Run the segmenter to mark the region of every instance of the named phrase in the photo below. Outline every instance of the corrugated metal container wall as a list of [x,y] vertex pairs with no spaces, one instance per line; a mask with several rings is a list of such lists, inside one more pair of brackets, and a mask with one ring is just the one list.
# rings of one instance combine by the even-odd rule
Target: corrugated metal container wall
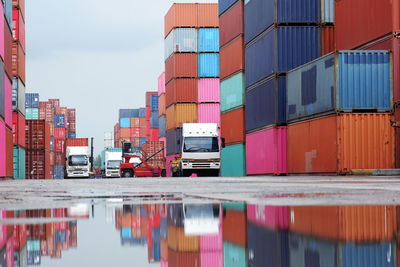
[[120,122],[119,124],[121,128],[130,128],[130,118],[120,118]]
[[247,242],[247,219],[246,212],[240,211],[236,211],[224,208],[223,223],[223,240],[246,248]]
[[236,39],[227,45],[220,49],[220,53],[221,79],[225,79],[232,75],[244,70],[245,66],[245,57],[244,40],[242,36],[241,36]]
[[53,167],[53,175],[54,179],[64,179],[64,166],[56,165],[54,166]]
[[[5,28],[4,27],[5,21],[6,20],[2,19],[0,21],[0,56],[3,62],[4,62],[5,58],[5,45],[4,40],[5,36],[4,32]],[[4,14],[4,9],[3,5],[0,5],[0,14]]]
[[233,76],[232,77],[221,82],[221,112],[225,112],[229,110],[237,107],[244,106],[245,102],[245,88],[244,73],[240,73]]
[[4,122],[0,119],[0,178],[5,178],[6,172],[6,143],[5,130],[5,126]]
[[12,11],[13,13],[12,4],[12,0],[5,0],[4,3],[4,15],[7,23],[5,23],[9,29],[12,29],[12,23],[13,25],[12,16]]
[[146,108],[140,108],[139,111],[139,118],[145,118],[146,116]]
[[5,121],[6,125],[10,128],[12,128],[12,87],[11,82],[8,78],[7,75],[4,74],[5,84],[5,106],[4,104],[5,110]]
[[251,222],[257,225],[261,225],[268,228],[273,229],[285,230],[289,229],[289,207],[285,206],[273,206],[253,205],[247,204],[247,214],[248,222]]
[[4,52],[5,50],[4,58],[5,56],[4,61],[5,71],[9,78],[12,79],[13,75],[13,44],[12,46],[13,40],[11,31],[8,26],[6,22],[4,25]]
[[[335,46],[336,48],[335,41],[335,27],[333,26],[322,26],[321,29],[321,54],[322,56],[335,51]],[[325,0],[328,1],[334,1],[332,0]]]
[[14,8],[15,7],[21,10],[22,15],[25,16],[25,0],[12,0],[12,4]]
[[218,4],[216,3],[199,3],[198,6],[198,28],[215,28],[219,27],[218,8]]
[[13,37],[14,41],[18,41],[21,45],[22,48],[25,54],[25,23],[19,9],[13,9],[13,28],[12,26]]
[[[182,133],[182,129],[175,129],[166,132],[166,151],[167,155],[174,155],[178,153],[181,153],[181,145],[183,141]],[[178,145],[178,141],[179,139],[179,143]]]
[[[158,96],[160,96],[160,95],[165,93],[165,72],[164,72],[159,76],[158,81]],[[139,110],[139,117],[140,115],[140,108]]]
[[0,118],[1,116],[4,120],[5,114],[5,83],[4,78],[4,76],[5,78],[3,65],[0,60]]
[[249,262],[250,266],[270,266],[289,267],[290,263],[289,254],[288,256],[289,251],[288,232],[280,232],[272,230],[255,225],[249,222],[247,226],[248,232],[248,246]]
[[395,256],[396,247],[395,243],[389,242],[383,242],[376,244],[359,244],[351,243],[343,244],[339,245],[338,252],[339,265],[342,267],[351,267],[356,265],[359,266],[364,266],[387,267],[397,267]]
[[286,77],[282,76],[280,77],[270,79],[254,88],[246,92],[246,104],[245,108],[246,118],[246,131],[250,131],[273,124],[282,124],[286,122]]
[[48,151],[42,150],[27,150],[26,153],[26,178],[29,179],[49,179],[53,177],[53,175],[52,174],[53,170],[50,171],[49,157],[50,156]]
[[244,144],[237,144],[235,145],[227,146],[224,148],[222,148],[221,155],[221,177],[237,177],[246,176],[246,152]]
[[174,3],[165,16],[165,20],[164,25],[165,29],[164,31],[164,35],[166,38],[173,28],[180,27],[190,27],[194,28],[198,26],[198,13],[197,4],[182,4]]
[[219,128],[221,127],[220,108],[220,104],[218,103],[201,103],[203,104],[198,104],[198,123],[217,123]]
[[289,257],[291,262],[290,266],[306,267],[311,266],[316,266],[337,267],[337,247],[336,243],[316,239],[312,237],[308,237],[290,233],[289,236],[289,250],[290,254]]
[[176,252],[169,248],[168,251],[168,266],[172,267],[176,266],[177,267],[196,266],[200,267],[201,266],[201,262],[200,253],[198,252]]
[[13,174],[14,179],[25,179],[25,167],[26,163],[25,158],[25,150],[19,147],[15,146],[14,145],[13,156],[13,162],[14,176]]
[[166,116],[164,115],[159,117],[159,137],[163,137],[166,136]]
[[172,130],[170,129],[178,128],[183,126],[183,123],[197,123],[198,121],[198,114],[197,105],[195,104],[174,104],[167,108],[166,113],[167,120],[166,123],[166,127],[167,131]]
[[246,48],[245,56],[246,82],[246,87],[250,86],[264,78],[269,76],[274,73],[284,73],[288,71],[320,57],[321,51],[320,28],[313,26],[280,26],[280,27],[269,30],[253,43],[249,44]]
[[153,111],[151,112],[150,123],[150,128],[158,128],[159,126],[159,122],[158,111]]
[[119,112],[119,118],[129,118],[129,116],[130,110],[128,109],[120,109]]
[[158,115],[161,116],[166,114],[166,95],[164,92],[163,94],[159,96],[159,104]]
[[217,53],[200,53],[198,56],[198,76],[204,78],[215,78],[220,76],[220,71],[219,69],[220,65],[219,58],[219,54]]
[[333,0],[320,0],[321,10],[321,23],[326,24],[333,24],[335,23],[334,4],[335,1]]
[[199,79],[198,82],[198,102],[201,103],[209,102],[210,103],[219,103],[220,101],[220,81],[219,79],[215,79],[209,78],[211,79]]
[[216,267],[222,267],[224,266],[223,261],[223,254],[222,250],[221,252],[215,251],[217,252],[201,252],[201,267],[207,267],[211,266]]
[[219,52],[219,29],[217,28],[200,28],[198,31],[198,52]]
[[235,267],[247,267],[248,265],[248,255],[247,251],[244,247],[234,244],[227,242],[223,241],[223,258],[224,266]]
[[256,175],[269,174],[278,175],[287,174],[287,127],[274,127],[246,135],[246,156],[247,175]]
[[198,34],[196,28],[178,28],[173,30],[172,30],[165,40],[165,46],[164,44],[165,54],[165,61],[174,53],[181,52],[191,52],[195,53],[198,52]]
[[184,228],[183,227],[179,227],[168,224],[168,245],[172,250],[180,252],[195,252],[200,251],[200,240],[199,236],[186,236],[184,232]]
[[13,43],[12,46],[12,72],[13,76],[18,76],[22,81],[25,85],[25,55],[23,51],[21,46],[17,43]]
[[39,109],[37,108],[26,108],[26,119],[29,120],[38,120],[39,118]]
[[73,147],[78,146],[76,147],[85,146],[89,146],[89,143],[88,138],[76,138],[72,139],[67,139],[65,143],[65,146],[68,147]]
[[13,128],[12,126],[13,132],[13,144],[16,145],[21,146],[19,147],[25,148],[26,142],[25,138],[26,138],[25,128],[26,124],[24,116],[18,112],[14,112],[13,115]]
[[[388,33],[393,31],[393,16],[394,4],[398,1],[353,0],[351,1],[335,1],[335,17],[336,39],[336,48],[339,50],[353,49],[378,38]],[[368,12],[373,10],[373,17]]]
[[166,86],[166,108],[173,104],[178,103],[197,103],[198,95],[198,83],[196,79],[172,79]]
[[50,129],[49,124],[44,121],[45,120],[26,120],[26,149],[43,149],[50,150]]
[[[219,36],[220,42],[220,47],[222,47],[230,41],[236,37],[244,33],[244,4],[243,0],[238,0],[227,12],[220,16],[220,32],[219,30],[220,38]],[[220,3],[225,1],[219,1]]]
[[244,108],[239,108],[226,113],[221,114],[221,137],[225,139],[225,143],[228,145],[240,143],[245,143],[245,119]]
[[226,11],[238,0],[219,0],[218,3],[218,7],[219,15],[223,14]]
[[[400,128],[395,128],[395,168],[400,168]],[[394,116],[396,122],[400,121],[400,104],[398,104],[397,106],[396,104],[394,111]]]
[[66,119],[65,115],[54,115],[54,127],[61,127],[65,128],[66,124]]
[[26,100],[25,104],[26,108],[38,108],[40,107],[39,94],[37,93],[26,93]]
[[286,1],[270,0],[252,0],[245,5],[245,38],[246,44],[252,40],[273,24],[288,23],[299,23],[316,24],[320,22],[320,0],[290,0]]
[[185,53],[181,54],[177,54],[173,54],[165,63],[165,67],[166,83],[168,83],[171,79],[176,78],[197,78],[198,69],[197,54],[191,53]]

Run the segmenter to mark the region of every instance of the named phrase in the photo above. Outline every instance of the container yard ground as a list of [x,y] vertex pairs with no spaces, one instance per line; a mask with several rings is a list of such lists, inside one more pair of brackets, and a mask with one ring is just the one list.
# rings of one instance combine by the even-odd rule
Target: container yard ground
[[104,179],[76,180],[54,180],[4,181],[0,184],[0,209],[19,209],[67,206],[76,203],[104,204],[110,202],[123,203],[144,203],[154,201],[167,200],[203,201],[207,202],[220,200],[235,201],[245,201],[249,203],[271,205],[317,205],[400,204],[400,177],[316,177],[297,176],[299,177],[253,177],[231,178],[203,178],[199,179],[189,178]]

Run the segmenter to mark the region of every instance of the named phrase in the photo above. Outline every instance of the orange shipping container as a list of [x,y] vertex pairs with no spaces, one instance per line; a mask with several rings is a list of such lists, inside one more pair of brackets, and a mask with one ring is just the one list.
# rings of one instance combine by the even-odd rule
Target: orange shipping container
[[[400,168],[400,128],[396,127],[398,128],[395,128],[395,166],[396,168]],[[395,105],[394,113],[395,121],[400,123],[400,104],[396,104],[398,105]]]
[[184,228],[175,226],[168,224],[167,228],[168,232],[168,247],[175,251],[180,252],[195,252],[200,251],[200,237],[198,236],[186,236],[184,232]]
[[288,125],[288,170],[290,174],[313,173],[333,173],[344,174],[349,172],[353,169],[389,169],[394,168],[394,157],[395,153],[394,140],[394,128],[390,126],[390,122],[392,115],[388,113],[347,113],[349,114],[334,115]]
[[172,105],[166,109],[166,129],[167,131],[175,128],[181,128],[183,125],[183,123],[197,123],[198,117],[197,109],[197,105],[195,104],[176,104]]
[[219,27],[219,23],[218,4],[216,3],[201,3],[203,4],[198,4],[198,22],[197,26],[200,28],[214,28]]
[[197,4],[183,3],[174,3],[165,16],[164,21],[165,33],[164,35],[166,38],[173,28],[182,27],[198,27],[198,19],[197,14],[198,16]]
[[173,251],[170,249],[168,249],[168,266],[173,267],[198,267],[202,266],[201,263],[201,257],[199,252],[177,252]]
[[166,108],[173,104],[178,103],[196,103],[198,98],[198,79],[188,78],[190,79],[174,79],[169,82],[166,86]]
[[225,138],[225,143],[228,145],[241,143],[245,143],[245,112],[244,108],[240,108],[223,114],[221,114],[221,137]]
[[140,128],[140,122],[139,118],[130,118],[130,127],[133,128]]
[[333,206],[310,206],[308,207],[291,207],[290,210],[291,217],[289,229],[294,232],[305,234],[328,239],[350,242],[372,242],[391,241],[395,237],[397,229],[396,206],[341,206],[337,207]]
[[19,43],[13,42],[12,45],[12,70],[13,76],[18,76],[25,85],[25,55],[21,46]]
[[197,58],[197,54],[191,53],[175,53],[165,62],[166,84],[174,78],[196,78],[198,71],[197,67],[198,65]]
[[166,111],[166,94],[164,93],[160,95],[158,100],[159,117],[163,115],[165,115]]
[[334,51],[335,51],[335,27],[333,26],[322,26],[321,29],[321,54],[324,55],[325,55]]
[[239,211],[235,211],[227,209],[224,213],[223,222],[223,240],[238,245],[242,247],[247,247],[247,222],[246,213]]
[[139,118],[139,124],[140,128],[146,128],[146,118]]
[[123,138],[129,138],[131,137],[131,133],[130,128],[121,128],[120,131],[120,137]]
[[220,32],[219,30],[220,38],[220,48],[226,44],[240,35],[244,34],[244,1],[237,1],[231,8],[222,14],[219,19],[220,23]]
[[121,222],[121,226],[124,228],[131,228],[132,222],[132,216],[129,212],[128,214],[122,214]]
[[220,64],[221,80],[225,79],[232,75],[237,73],[243,71],[245,67],[244,44],[244,40],[243,36],[240,36],[226,46],[220,49]]
[[161,239],[160,242],[160,247],[161,257],[164,261],[168,261],[168,245],[167,240]]

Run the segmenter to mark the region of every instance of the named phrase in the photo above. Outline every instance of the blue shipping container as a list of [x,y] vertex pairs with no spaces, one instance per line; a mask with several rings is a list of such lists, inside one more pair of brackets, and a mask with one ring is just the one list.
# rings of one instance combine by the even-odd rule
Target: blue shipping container
[[385,112],[392,111],[393,107],[393,88],[392,65],[390,53],[386,51],[340,51],[323,57],[300,67],[288,73],[287,80],[287,103],[288,109],[287,116],[287,120],[290,121],[331,112],[351,112],[355,110],[375,110],[379,112]]
[[165,240],[167,240],[168,236],[168,234],[167,219],[165,218],[160,218],[160,237]]
[[6,20],[7,23],[11,33],[13,29],[13,9],[12,0],[5,0],[4,3],[4,13]]
[[[166,132],[166,151],[167,155],[175,155],[173,154],[181,153],[181,147],[183,140],[182,133],[182,129],[175,129]],[[179,140],[179,145],[178,143]]]
[[198,48],[199,52],[219,52],[219,29],[217,28],[200,28],[198,33],[199,35],[198,44]]
[[119,112],[119,118],[129,118],[130,114],[130,110],[128,109],[120,109]]
[[152,258],[154,261],[159,262],[161,259],[161,248],[160,243],[154,244],[153,242],[152,245]]
[[198,55],[198,73],[199,77],[204,78],[208,78],[206,77],[212,78],[216,78],[220,76],[219,63],[219,54],[217,53],[201,53],[199,54]]
[[145,138],[140,138],[140,147],[142,147],[142,145],[146,143],[147,139]]
[[132,232],[131,228],[121,228],[121,233],[122,239],[128,240],[132,238]]
[[218,1],[219,15],[223,14],[226,11],[238,1],[239,0],[220,0]]
[[163,116],[159,117],[159,137],[165,137],[166,135],[166,115],[161,115]]
[[120,125],[119,123],[120,128],[130,128],[130,118],[120,118]]
[[130,109],[129,112],[129,117],[131,118],[135,118],[139,117],[139,109]]
[[280,76],[277,78],[274,77],[270,79],[250,90],[246,91],[246,104],[245,108],[246,118],[246,131],[251,131],[271,125],[280,125],[286,123],[286,76]]
[[64,231],[55,231],[55,241],[56,245],[58,243],[65,243],[66,241],[66,232]]
[[181,204],[172,204],[167,206],[167,223],[171,224],[175,226],[182,227],[184,226],[184,222],[183,205]]
[[245,5],[245,15],[244,19],[245,29],[245,42],[248,43],[267,29],[274,24],[291,23],[299,23],[318,24],[320,21],[320,0],[284,0],[286,1],[278,0],[253,0]]
[[364,243],[358,244],[352,243],[348,243],[339,246],[339,253],[338,257],[339,261],[339,266],[344,267],[364,266],[367,267],[394,267],[398,265],[395,261],[396,247],[394,243],[384,242],[379,243]]
[[53,151],[54,151],[54,138],[52,135],[50,138],[50,150]]
[[54,127],[65,127],[65,115],[54,115]]
[[146,109],[144,108],[140,108],[139,111],[139,117],[141,118],[145,118],[146,116]]
[[27,260],[27,265],[41,265],[41,251],[28,251]]
[[39,94],[37,93],[26,93],[25,98],[25,104],[26,108],[39,108]]
[[53,168],[53,175],[54,179],[64,179],[64,166],[58,165],[54,165]]
[[152,227],[152,243],[155,244],[160,244],[161,235],[160,234],[160,227]]
[[308,26],[304,27],[300,26],[281,26],[276,28],[272,28],[253,43],[249,44],[246,48],[245,53],[245,78],[246,88],[263,79],[268,77],[275,73],[284,73],[320,57],[321,53],[320,34],[320,27]]
[[70,139],[75,139],[76,137],[76,132],[68,132],[67,134],[67,138]]
[[159,128],[159,122],[158,111],[151,111],[150,116],[150,128]]
[[150,97],[150,111],[158,111],[158,95],[156,94],[152,95]]

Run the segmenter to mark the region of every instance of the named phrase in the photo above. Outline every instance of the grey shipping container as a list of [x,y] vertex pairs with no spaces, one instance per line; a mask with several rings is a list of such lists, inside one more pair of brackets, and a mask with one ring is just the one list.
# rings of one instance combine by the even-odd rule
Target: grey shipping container
[[130,110],[128,109],[120,109],[119,112],[119,119],[124,118],[129,118],[130,116]]
[[178,129],[171,130],[166,132],[166,151],[167,155],[173,155],[181,152],[181,149],[183,140],[182,133],[182,129],[178,128]]
[[16,77],[14,77],[12,83],[12,101],[13,111],[18,111],[25,116],[25,98],[26,90],[24,85],[20,79]]
[[150,116],[150,128],[159,128],[159,123],[158,110],[154,111],[151,111]]
[[246,91],[246,104],[245,108],[246,118],[246,132],[272,125],[281,125],[286,123],[286,78],[284,75],[279,77],[273,77],[263,82],[250,90]]
[[166,117],[165,115],[161,115],[163,116],[159,117],[159,137],[165,137],[166,135]]
[[167,206],[167,223],[180,227],[183,227],[184,225],[183,205],[181,204],[172,204]]
[[287,76],[287,120],[292,121],[331,112],[350,112],[360,110],[384,112],[392,111],[393,107],[393,82],[391,54],[387,51],[366,51],[358,50],[356,51],[339,51],[325,56],[289,72]]
[[145,118],[146,116],[146,108],[140,108],[139,111],[139,117],[141,118]]
[[26,93],[25,98],[25,107],[28,108],[39,108],[40,103],[39,102],[39,94],[37,93]]
[[165,61],[174,53],[179,52],[196,52],[198,51],[197,47],[198,39],[197,29],[193,28],[176,28],[170,32],[170,34],[166,37],[164,46],[165,48]]
[[284,73],[320,57],[321,53],[321,45],[320,28],[315,26],[279,26],[270,29],[254,41],[248,44],[245,51],[245,81],[246,87],[251,86],[259,81],[276,73]]
[[342,267],[366,266],[381,267],[393,267],[397,266],[396,259],[396,247],[395,243],[387,242],[383,242],[379,243],[349,243],[341,244],[338,250],[339,266]]

